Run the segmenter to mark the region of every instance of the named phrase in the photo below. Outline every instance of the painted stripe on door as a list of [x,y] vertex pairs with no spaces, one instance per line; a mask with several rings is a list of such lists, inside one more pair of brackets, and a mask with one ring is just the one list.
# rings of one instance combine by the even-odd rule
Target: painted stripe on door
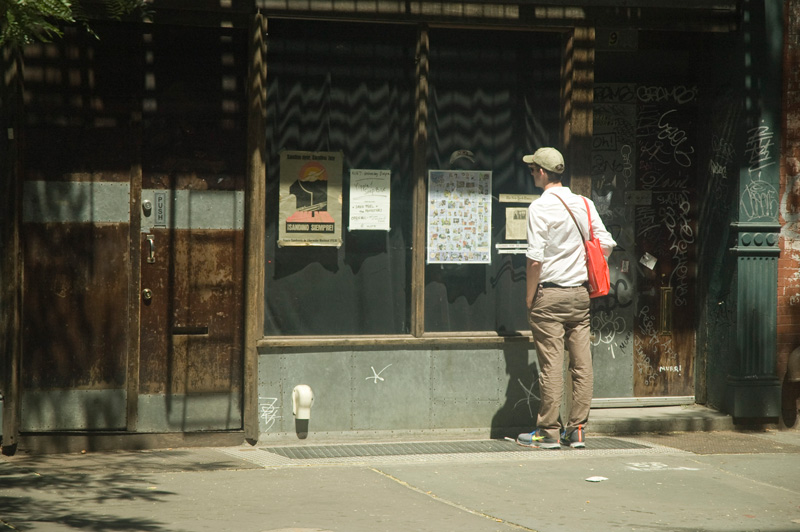
[[[170,190],[144,189],[142,193],[142,206],[146,201],[150,203],[150,209],[143,209],[142,218],[142,232],[148,232],[151,228],[164,227],[178,229],[244,230],[244,191]],[[167,212],[159,211],[163,202]]]
[[23,196],[23,223],[128,223],[130,218],[129,208],[130,200],[130,188],[128,183],[110,182],[72,182],[28,181],[24,183]]

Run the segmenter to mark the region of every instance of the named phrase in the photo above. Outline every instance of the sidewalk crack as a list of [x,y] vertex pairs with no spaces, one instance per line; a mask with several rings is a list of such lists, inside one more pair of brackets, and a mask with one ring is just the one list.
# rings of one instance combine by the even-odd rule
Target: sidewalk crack
[[426,491],[379,469],[370,467],[370,470],[410,490],[452,507],[470,514],[490,520],[494,522],[506,525],[512,528],[526,532],[540,532],[538,531],[501,518],[472,509],[450,500],[442,498],[430,491]]

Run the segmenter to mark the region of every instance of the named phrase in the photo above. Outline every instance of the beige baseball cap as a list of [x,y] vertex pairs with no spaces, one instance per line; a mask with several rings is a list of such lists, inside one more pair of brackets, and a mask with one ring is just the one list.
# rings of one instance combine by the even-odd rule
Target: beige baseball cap
[[527,164],[535,164],[551,172],[558,174],[562,174],[564,170],[564,160],[562,154],[554,148],[550,147],[538,148],[535,153],[531,155],[525,155],[522,160]]

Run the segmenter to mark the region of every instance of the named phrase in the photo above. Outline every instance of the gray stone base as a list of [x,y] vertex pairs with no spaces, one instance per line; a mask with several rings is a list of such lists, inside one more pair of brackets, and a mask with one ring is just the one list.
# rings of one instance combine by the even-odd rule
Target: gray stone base
[[738,420],[745,419],[763,419],[778,418],[781,414],[781,386],[777,378],[770,377],[747,379],[728,377],[726,396],[726,412]]

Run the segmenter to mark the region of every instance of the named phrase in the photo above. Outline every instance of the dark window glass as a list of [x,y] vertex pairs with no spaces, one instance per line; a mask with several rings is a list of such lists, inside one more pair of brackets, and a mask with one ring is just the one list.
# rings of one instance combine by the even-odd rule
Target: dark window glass
[[[413,186],[416,27],[410,26],[271,20],[268,47],[268,84],[266,264],[266,301],[265,332],[268,336],[289,335],[407,334],[411,328],[411,214]],[[429,331],[511,331],[527,329],[524,313],[525,255],[498,254],[494,244],[505,242],[505,207],[525,204],[499,203],[499,194],[534,194],[533,183],[520,157],[541,145],[558,145],[561,35],[524,32],[437,30],[431,30],[428,168],[448,169],[452,152],[466,148],[475,154],[473,168],[493,171],[492,261],[490,265],[430,265],[426,267],[425,328]],[[341,247],[278,247],[280,150],[343,152],[343,239]],[[350,169],[391,169],[391,231],[347,231]]]
[[[500,203],[500,194],[535,194],[535,189],[527,167],[520,159],[540,146],[558,146],[560,106],[560,61],[561,35],[554,33],[446,30],[431,30],[429,143],[428,164],[431,169],[459,168],[492,171],[492,264],[426,265],[425,331],[496,331],[501,333],[528,329],[524,308],[525,282],[525,254],[499,254],[495,244],[506,243],[506,207],[528,207],[523,203]],[[451,155],[458,150],[468,150],[474,154],[474,162],[460,158],[451,163]]]
[[[410,274],[412,174],[416,28],[409,26],[329,23],[312,21],[271,20],[269,28],[267,80],[268,108],[267,144],[266,295],[265,331],[267,335],[407,334],[410,330]],[[343,152],[343,242],[341,247],[278,247],[279,153],[283,150]],[[391,231],[347,231],[350,169],[391,169]]]

